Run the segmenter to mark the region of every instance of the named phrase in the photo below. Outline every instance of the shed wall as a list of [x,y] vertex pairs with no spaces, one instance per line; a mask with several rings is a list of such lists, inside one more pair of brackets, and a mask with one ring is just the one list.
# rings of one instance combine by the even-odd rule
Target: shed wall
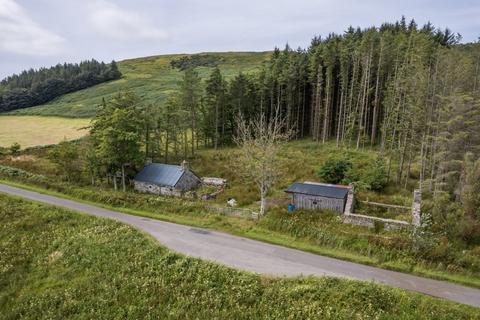
[[344,209],[345,203],[345,199],[340,199],[309,195],[301,194],[292,194],[294,204],[296,208],[305,209],[330,209],[337,212],[342,213]]

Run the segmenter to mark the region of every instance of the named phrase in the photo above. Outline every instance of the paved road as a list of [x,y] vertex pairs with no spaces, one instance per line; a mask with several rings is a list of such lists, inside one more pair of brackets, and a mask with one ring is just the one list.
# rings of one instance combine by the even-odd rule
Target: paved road
[[0,192],[23,197],[32,200],[63,207],[95,216],[109,218],[125,223],[149,233],[165,246],[175,251],[191,256],[198,257],[240,269],[271,275],[291,276],[304,275],[325,275],[377,282],[396,287],[414,291],[462,303],[480,307],[480,290],[449,283],[363,265],[313,254],[213,231],[124,214],[90,205],[25,190],[0,184]]

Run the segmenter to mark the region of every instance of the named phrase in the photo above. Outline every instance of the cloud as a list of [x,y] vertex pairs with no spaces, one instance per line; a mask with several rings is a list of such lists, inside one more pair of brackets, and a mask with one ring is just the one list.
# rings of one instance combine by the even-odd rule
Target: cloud
[[167,33],[163,30],[158,28],[147,18],[136,13],[125,10],[110,2],[106,1],[94,1],[89,4],[89,20],[92,27],[98,32],[107,37],[121,40],[140,39],[149,39],[154,40],[167,38]]
[[24,9],[13,0],[0,0],[0,51],[31,55],[53,55],[63,50],[64,39],[37,24],[25,11]]

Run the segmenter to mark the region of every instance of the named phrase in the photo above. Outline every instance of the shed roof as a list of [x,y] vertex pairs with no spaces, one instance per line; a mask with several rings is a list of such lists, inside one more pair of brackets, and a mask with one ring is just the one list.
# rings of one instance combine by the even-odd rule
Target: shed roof
[[181,166],[164,164],[154,163],[146,164],[143,169],[135,176],[134,180],[142,182],[146,182],[154,184],[161,186],[174,187],[183,175],[185,171]]
[[310,195],[327,197],[331,198],[344,199],[347,195],[350,188],[346,186],[318,183],[304,182],[306,183],[295,183],[288,187],[288,189],[284,192],[291,193],[297,193]]

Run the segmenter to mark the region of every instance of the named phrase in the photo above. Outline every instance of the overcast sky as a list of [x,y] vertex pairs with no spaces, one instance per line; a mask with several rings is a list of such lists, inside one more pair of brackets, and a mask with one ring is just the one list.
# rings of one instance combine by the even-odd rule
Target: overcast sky
[[93,58],[106,61],[168,53],[190,53],[210,51],[257,51],[270,50],[277,46],[283,47],[287,42],[293,47],[307,47],[313,35],[325,35],[331,32],[342,33],[349,25],[365,27],[380,24],[385,21],[395,21],[404,15],[409,19],[413,18],[420,24],[430,21],[437,27],[447,27],[462,34],[464,42],[475,41],[480,35],[480,0],[334,0],[159,0],[0,0],[0,78],[27,68],[53,65],[59,62],[73,62]]

